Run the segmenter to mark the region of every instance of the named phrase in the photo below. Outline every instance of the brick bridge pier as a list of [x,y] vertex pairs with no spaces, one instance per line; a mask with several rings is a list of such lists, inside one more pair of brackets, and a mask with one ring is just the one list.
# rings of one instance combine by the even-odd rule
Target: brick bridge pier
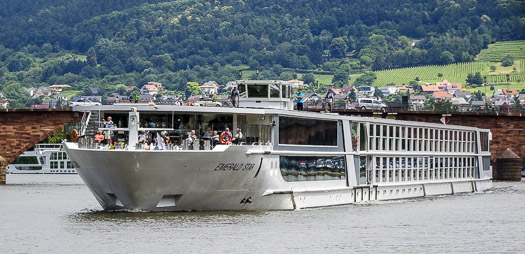
[[0,184],[6,184],[6,168],[7,164],[11,163],[21,154],[46,138],[64,129],[64,122],[78,122],[82,119],[80,114],[69,109],[52,109],[40,110],[18,109],[13,109],[9,110],[0,110]]

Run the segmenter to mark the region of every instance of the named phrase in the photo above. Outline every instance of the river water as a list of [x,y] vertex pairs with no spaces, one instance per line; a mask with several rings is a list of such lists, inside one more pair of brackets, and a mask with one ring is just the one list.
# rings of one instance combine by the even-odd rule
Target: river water
[[525,182],[518,183],[496,182],[491,190],[481,193],[425,198],[293,211],[148,213],[104,212],[77,175],[7,175],[7,186],[0,186],[0,252],[5,253],[273,253],[352,253],[356,252],[377,253],[463,253],[525,253]]

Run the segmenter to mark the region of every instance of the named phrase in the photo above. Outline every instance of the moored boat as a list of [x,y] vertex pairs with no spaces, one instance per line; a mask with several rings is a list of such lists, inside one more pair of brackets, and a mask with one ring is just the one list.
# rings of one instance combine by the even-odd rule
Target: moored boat
[[7,166],[7,173],[10,174],[76,174],[76,170],[72,167],[71,162],[63,148],[63,144],[36,144],[33,149],[28,150],[22,154],[12,163]]
[[[467,127],[311,112],[293,111],[291,99],[293,92],[291,84],[283,81],[235,81],[240,93],[239,108],[173,106],[148,104],[121,104],[108,106],[76,107],[75,111],[85,112],[78,142],[65,142],[65,148],[75,168],[105,210],[121,209],[155,211],[216,210],[286,210],[349,204],[353,203],[482,191],[492,186],[489,148],[490,130]],[[91,134],[101,130],[113,136],[114,143],[102,145],[94,142]],[[220,143],[215,145],[216,137],[205,134],[208,129],[220,132]],[[106,128],[100,123],[110,115],[116,125]],[[234,138],[237,128],[243,137]]]

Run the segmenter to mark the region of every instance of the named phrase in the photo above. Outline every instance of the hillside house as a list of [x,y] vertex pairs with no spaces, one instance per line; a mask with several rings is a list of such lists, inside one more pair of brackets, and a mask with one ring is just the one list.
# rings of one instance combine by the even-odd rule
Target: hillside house
[[433,93],[433,97],[437,100],[448,99],[453,97],[453,95],[448,93],[449,92],[445,92],[439,91],[440,92],[435,92]]
[[164,90],[163,85],[163,84],[159,82],[155,82],[151,81],[146,84],[147,85],[151,85],[157,87],[158,91],[158,92],[162,92]]
[[422,95],[414,95],[409,97],[411,108],[414,110],[422,110],[426,101],[426,97]]
[[[140,89],[142,95],[147,95],[145,94],[151,95],[155,95],[159,93],[159,89],[155,85],[151,85],[147,84],[142,87],[141,90]],[[150,83],[149,81],[148,83]]]
[[53,94],[58,94],[62,93],[63,89],[70,88],[71,88],[71,86],[66,84],[55,84],[57,85],[52,85],[48,87],[51,88]]
[[456,108],[461,112],[465,112],[469,110],[470,106],[468,102],[463,98],[451,98],[451,106]]
[[451,84],[450,82],[445,79],[444,80],[440,82],[436,82],[436,84],[435,84],[439,90],[440,91],[447,91],[447,86]]
[[344,94],[348,94],[353,90],[353,86],[343,86],[341,89]]
[[458,91],[461,91],[462,89],[462,87],[460,83],[449,83],[448,85],[447,83],[446,89],[448,93],[453,94]]
[[440,91],[438,87],[439,86],[433,85],[422,85],[421,87],[421,91],[425,93],[432,94],[435,92],[440,92]]
[[36,91],[36,92],[34,96],[36,98],[40,97],[41,96],[51,96],[52,94],[52,89],[49,87],[39,87]]
[[383,95],[387,96],[392,94],[396,94],[399,93],[399,88],[395,86],[384,86],[386,87],[381,87],[379,88],[383,94]]
[[304,81],[300,80],[289,80],[288,82],[295,88],[301,88],[305,86]]
[[505,95],[509,95],[514,96],[519,94],[518,90],[516,89],[502,89],[502,94]]
[[375,92],[375,87],[369,86],[361,86],[360,88],[359,86],[358,96],[361,97],[366,97],[373,96]]
[[464,99],[469,100],[472,96],[471,92],[469,91],[457,91],[454,93],[454,97],[461,98],[466,98]]
[[472,110],[478,111],[481,110],[485,110],[486,106],[486,102],[484,101],[473,101],[470,103]]
[[198,87],[201,88],[202,93],[207,94],[217,94],[219,89],[219,86],[217,82],[213,81],[209,81],[205,83],[202,85]]

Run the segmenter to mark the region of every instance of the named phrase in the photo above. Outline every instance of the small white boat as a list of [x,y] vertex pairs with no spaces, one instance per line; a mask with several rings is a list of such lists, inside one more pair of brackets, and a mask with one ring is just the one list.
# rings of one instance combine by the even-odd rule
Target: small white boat
[[63,144],[37,144],[34,148],[23,153],[12,163],[7,166],[7,173],[10,174],[75,174],[77,173],[73,167],[66,152],[63,149]]

